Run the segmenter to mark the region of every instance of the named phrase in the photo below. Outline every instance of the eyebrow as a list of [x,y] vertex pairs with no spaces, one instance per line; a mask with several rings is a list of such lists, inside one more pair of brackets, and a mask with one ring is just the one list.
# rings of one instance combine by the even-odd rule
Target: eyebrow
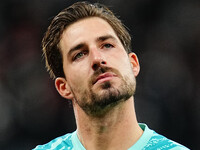
[[[106,35],[98,37],[97,36],[96,42],[101,42],[105,41],[109,39],[111,39],[115,41],[117,41],[117,40],[114,36],[110,35]],[[75,51],[81,49],[86,46],[86,43],[84,42],[82,43],[81,43],[77,45],[76,45],[69,50],[68,55],[69,56]]]
[[68,56],[70,56],[73,52],[82,48],[86,45],[85,43],[81,43],[71,48],[68,53]]
[[114,36],[110,35],[106,35],[98,37],[96,41],[98,42],[101,41],[101,42],[106,40],[111,39],[115,41],[117,41],[117,40]]

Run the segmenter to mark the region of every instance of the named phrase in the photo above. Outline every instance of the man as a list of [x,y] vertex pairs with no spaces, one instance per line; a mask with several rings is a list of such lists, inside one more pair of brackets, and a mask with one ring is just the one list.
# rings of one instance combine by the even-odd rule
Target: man
[[44,145],[37,146],[35,150],[49,149],[92,150],[120,150],[159,149],[187,149],[187,148],[158,134],[149,128],[144,124],[138,124],[136,117],[134,105],[134,94],[136,86],[136,82],[135,78],[138,74],[140,69],[139,63],[136,54],[131,52],[131,39],[129,34],[122,23],[114,15],[107,7],[99,4],[91,4],[87,2],[78,2],[60,12],[52,21],[43,39],[43,50],[46,61],[46,65],[51,77],[55,79],[55,85],[57,90],[61,96],[72,101],[76,120],[77,127],[76,131],[57,138]]

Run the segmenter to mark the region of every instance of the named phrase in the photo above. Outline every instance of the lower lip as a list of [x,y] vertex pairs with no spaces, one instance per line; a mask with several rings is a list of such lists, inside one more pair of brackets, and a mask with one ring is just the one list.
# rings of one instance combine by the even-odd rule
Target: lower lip
[[110,80],[114,77],[112,75],[111,77],[107,77],[99,79],[96,83],[102,83]]

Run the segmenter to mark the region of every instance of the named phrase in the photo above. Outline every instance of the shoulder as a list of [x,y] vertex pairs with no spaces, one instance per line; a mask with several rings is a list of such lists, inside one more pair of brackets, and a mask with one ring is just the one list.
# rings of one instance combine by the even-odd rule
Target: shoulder
[[182,145],[174,141],[169,139],[164,136],[159,134],[154,131],[153,130],[153,134],[152,136],[148,142],[143,149],[157,149],[170,150],[168,149],[173,150],[189,150],[189,149]]
[[69,133],[67,134],[66,134],[62,136],[58,137],[47,143],[43,145],[39,145],[34,148],[33,150],[57,150],[64,149],[71,150],[73,149],[72,138],[71,140],[72,136],[73,133]]
[[163,150],[189,150],[189,149],[182,145],[174,141],[169,139],[164,136],[157,133],[153,130],[149,129],[147,125],[145,124],[140,123],[139,125],[143,131],[144,131],[142,136],[140,138],[136,143],[130,150],[136,149],[147,150],[152,150],[156,149]]

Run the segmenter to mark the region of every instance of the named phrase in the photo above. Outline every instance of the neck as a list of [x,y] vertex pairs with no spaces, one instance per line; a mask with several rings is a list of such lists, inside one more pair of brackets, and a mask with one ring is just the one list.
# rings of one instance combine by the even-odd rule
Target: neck
[[89,116],[76,104],[74,104],[74,108],[77,126],[78,135],[79,139],[83,145],[87,150],[98,150],[102,149],[106,150],[115,149],[115,150],[120,149],[127,149],[131,147],[139,139],[142,134],[142,130],[139,126],[136,118],[133,100],[133,96],[130,99],[124,102],[122,102],[116,106],[105,115],[103,117],[99,117],[97,118]]

